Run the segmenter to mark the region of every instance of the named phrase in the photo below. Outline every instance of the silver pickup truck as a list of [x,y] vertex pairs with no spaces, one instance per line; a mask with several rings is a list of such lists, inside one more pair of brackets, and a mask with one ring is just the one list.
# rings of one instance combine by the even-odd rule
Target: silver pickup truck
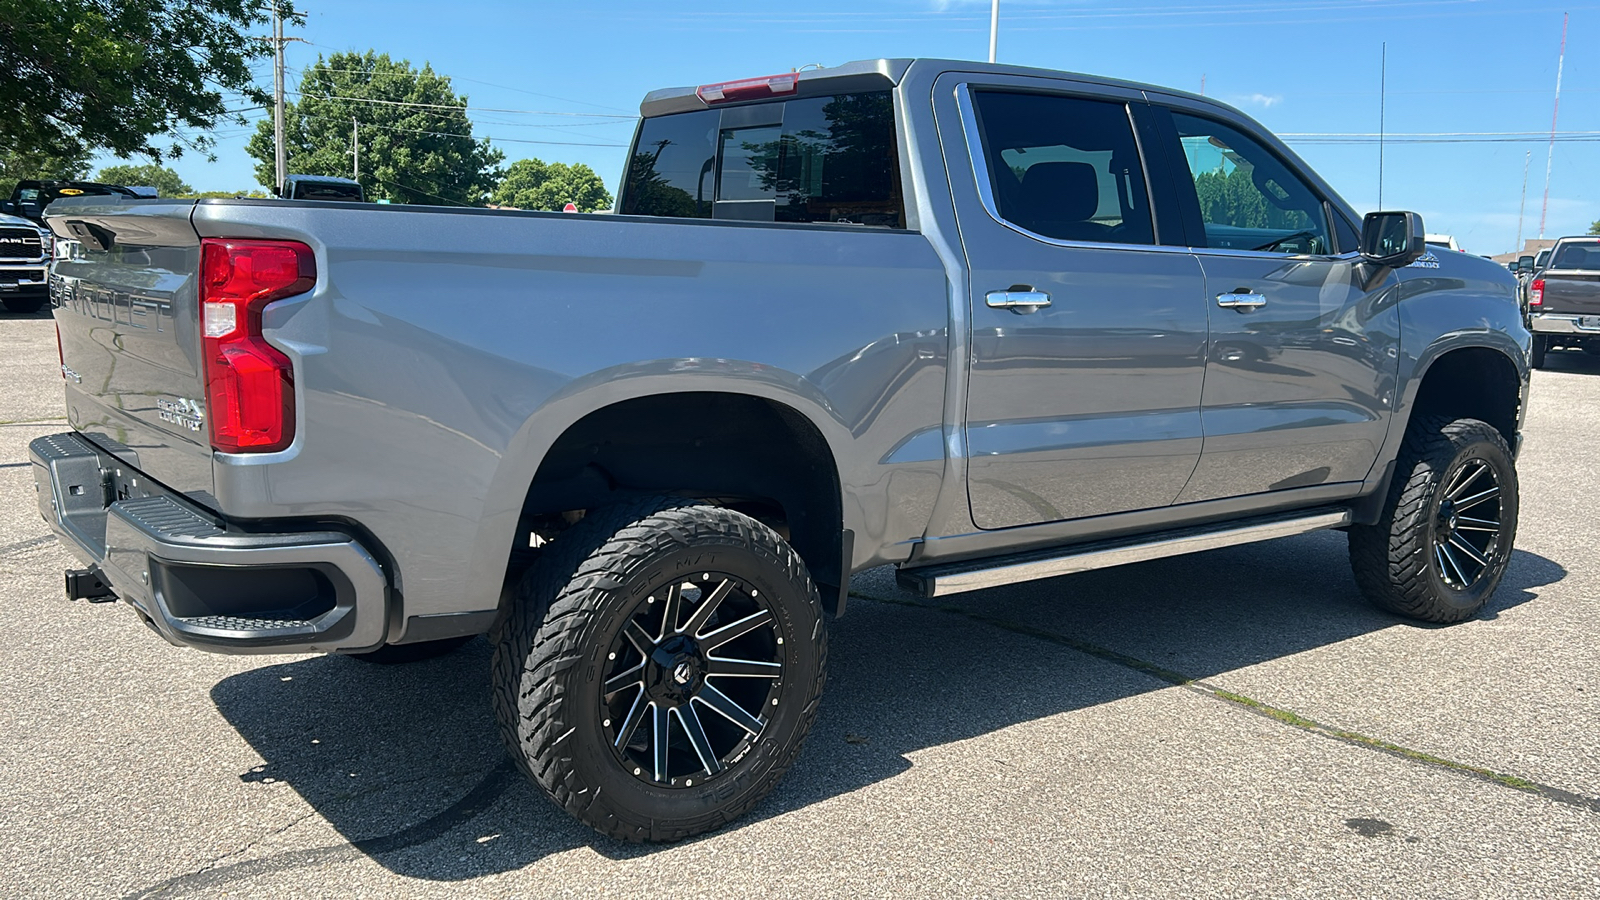
[[1214,100],[1157,87],[1032,69],[937,60],[878,60],[786,75],[654,92],[646,98],[614,216],[276,201],[65,201],[49,208],[49,226],[78,247],[52,274],[70,431],[32,442],[40,510],[86,567],[68,573],[69,596],[121,600],[172,644],[230,653],[332,651],[390,663],[446,652],[481,633],[494,642],[493,701],[510,755],[563,808],[604,833],[636,840],[673,840],[722,825],[760,800],[795,759],[823,691],[828,619],[844,614],[850,574],[885,564],[928,597],[1322,529],[1346,529],[1360,589],[1383,608],[1435,623],[1472,617],[1496,588],[1512,552],[1529,346],[1510,273],[1485,259],[1425,247],[1421,219],[1403,211],[1359,216],[1291,151],[1245,115]]

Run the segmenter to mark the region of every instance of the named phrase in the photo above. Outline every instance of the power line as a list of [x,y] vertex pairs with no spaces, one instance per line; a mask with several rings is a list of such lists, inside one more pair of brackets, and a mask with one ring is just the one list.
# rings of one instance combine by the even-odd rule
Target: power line
[[[600,143],[578,142],[546,141],[527,139],[496,138],[486,134],[483,139],[492,141],[501,142],[547,145],[622,148],[629,145],[617,143]],[[477,139],[472,133],[443,132],[386,125],[368,122],[360,124],[364,127],[400,132],[436,136],[451,136]],[[301,113],[306,117],[318,119],[343,121],[343,117]]]
[[[433,77],[444,79],[450,81],[464,81],[501,89],[603,109],[626,112],[618,108],[529,90],[461,76],[449,76],[433,73]],[[322,71],[367,75],[369,77],[403,77],[420,78],[425,73],[415,72],[370,72],[360,69],[337,68],[322,66]],[[303,67],[298,71],[303,75],[308,67]],[[332,49],[316,43],[316,46]]]
[[334,99],[355,102],[414,108],[433,109],[467,112],[488,112],[510,114],[525,114],[532,115],[637,120],[640,116],[591,113],[581,113],[554,111],[505,109],[501,108],[472,107],[463,105],[422,103],[418,102],[382,100],[371,98],[362,98],[336,94],[320,95],[310,95],[299,92],[288,92],[304,98],[319,99]]

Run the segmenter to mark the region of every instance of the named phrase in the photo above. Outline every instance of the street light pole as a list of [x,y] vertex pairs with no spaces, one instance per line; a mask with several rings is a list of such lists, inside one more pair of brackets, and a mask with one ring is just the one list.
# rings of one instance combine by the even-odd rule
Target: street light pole
[[354,180],[359,181],[359,143],[358,139],[359,133],[359,124],[356,118],[352,116],[352,150],[354,162],[353,170],[354,172]]
[[991,25],[988,60],[991,64],[996,62],[997,38],[999,10],[999,0],[992,0],[991,13]]

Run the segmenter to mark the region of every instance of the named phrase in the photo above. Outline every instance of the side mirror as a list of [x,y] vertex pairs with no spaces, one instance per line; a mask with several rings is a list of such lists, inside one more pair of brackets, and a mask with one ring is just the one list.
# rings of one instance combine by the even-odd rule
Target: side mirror
[[1370,212],[1364,217],[1361,238],[1361,254],[1369,262],[1389,268],[1401,268],[1409,265],[1427,253],[1423,220],[1417,212]]
[[1517,271],[1521,273],[1530,273],[1534,270],[1535,258],[1531,255],[1524,255],[1519,257],[1516,263]]

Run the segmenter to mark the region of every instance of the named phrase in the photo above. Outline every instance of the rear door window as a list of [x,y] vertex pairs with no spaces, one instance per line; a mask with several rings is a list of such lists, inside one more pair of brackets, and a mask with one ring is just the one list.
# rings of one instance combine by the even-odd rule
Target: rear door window
[[893,228],[905,228],[891,93],[886,91],[804,98],[779,103],[691,112],[650,118],[642,123],[625,180],[621,209],[624,214],[805,223],[857,224]]
[[1002,219],[1036,235],[1070,241],[1147,245],[1155,243],[1144,175],[1127,107],[1124,103],[1055,95],[983,91],[974,95],[996,208]]

